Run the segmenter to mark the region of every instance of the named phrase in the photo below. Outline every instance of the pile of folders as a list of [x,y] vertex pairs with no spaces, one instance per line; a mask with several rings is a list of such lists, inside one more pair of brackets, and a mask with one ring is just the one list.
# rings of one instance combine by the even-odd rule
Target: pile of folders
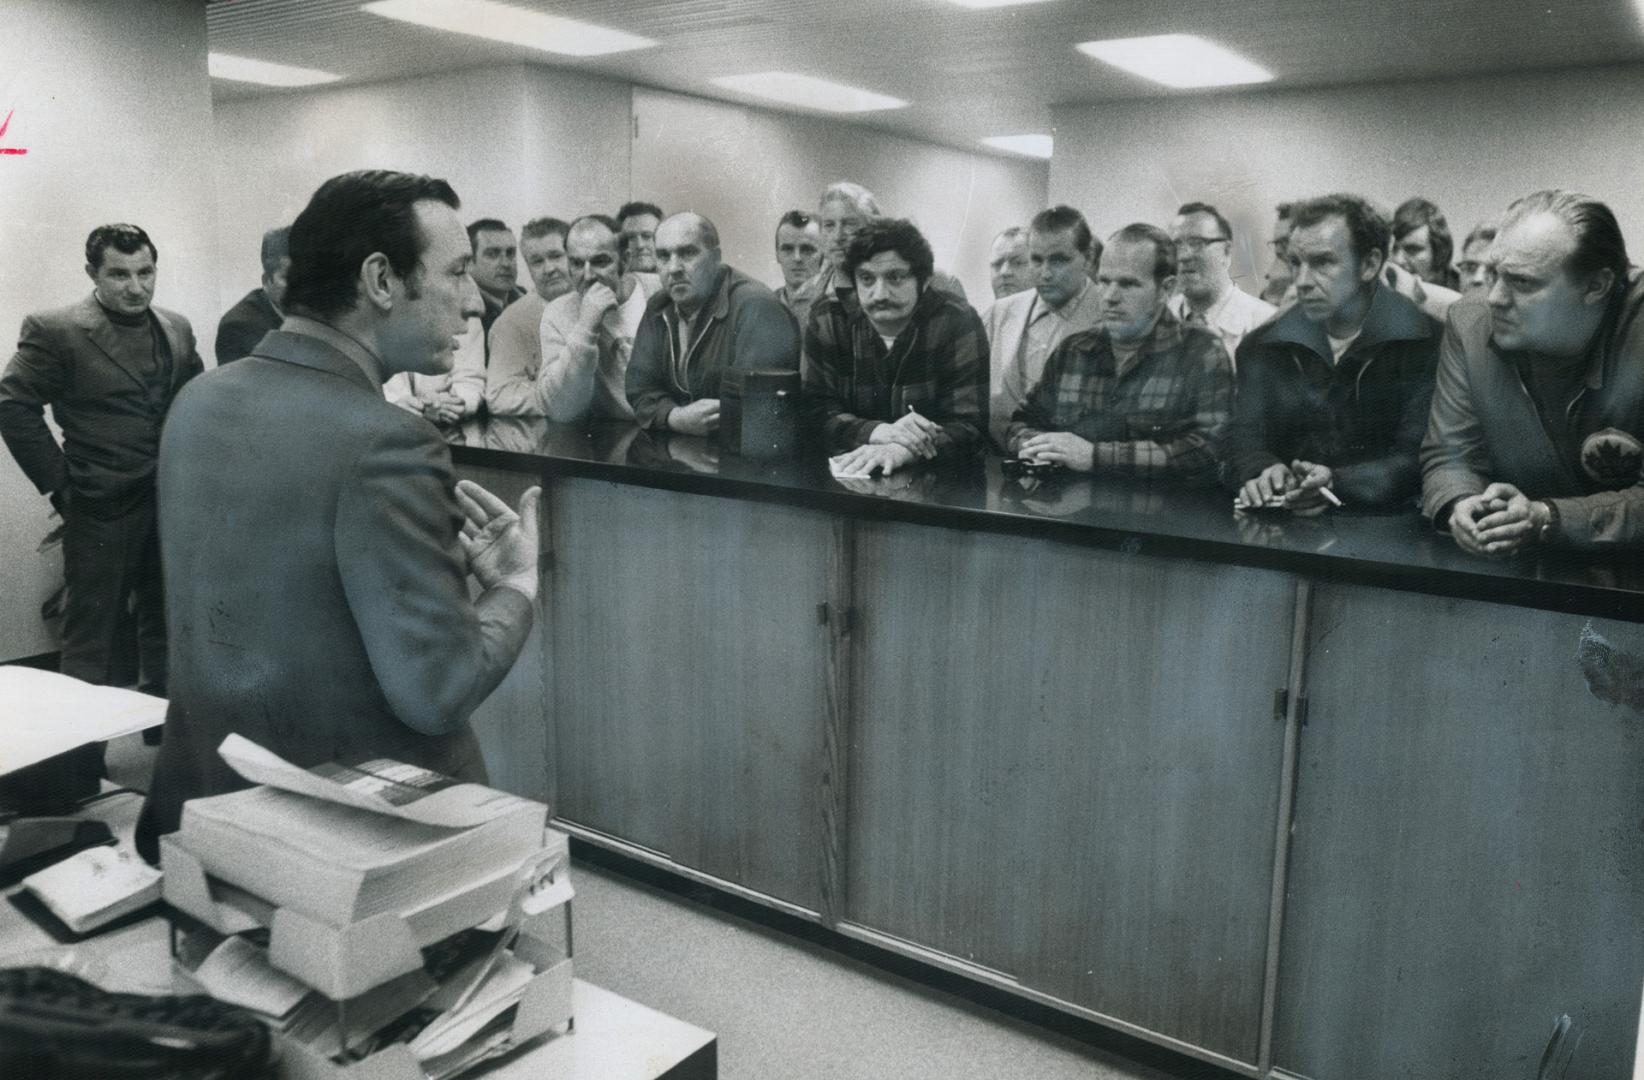
[[282,1076],[441,1080],[546,1033],[567,1033],[571,1027],[570,887],[566,837],[546,829],[545,805],[386,760],[302,770],[235,736],[222,753],[256,787],[186,803],[179,831],[161,839],[164,898],[181,915],[171,936],[175,976],[181,990],[198,990],[253,1011],[270,1026],[282,1058]]

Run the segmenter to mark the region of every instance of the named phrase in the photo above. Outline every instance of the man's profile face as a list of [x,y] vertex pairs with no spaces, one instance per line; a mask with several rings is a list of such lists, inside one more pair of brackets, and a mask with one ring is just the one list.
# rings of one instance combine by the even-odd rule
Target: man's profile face
[[97,299],[107,309],[125,315],[141,315],[149,309],[155,286],[157,270],[154,256],[145,244],[132,253],[121,252],[111,244],[103,250],[100,264],[95,267],[87,265],[87,272],[93,282]]
[[1331,215],[1314,224],[1294,229],[1289,236],[1288,252],[1298,303],[1307,319],[1322,324],[1339,311],[1350,306],[1380,269],[1381,261],[1376,253],[1365,259],[1357,258],[1352,249],[1351,238],[1345,219],[1339,215]]
[[505,295],[515,286],[517,279],[517,250],[514,236],[511,231],[488,229],[475,233],[472,253],[473,261],[472,276],[483,290],[499,296]]
[[276,307],[283,307],[285,294],[287,289],[290,260],[289,256],[282,256],[274,270],[264,276],[263,286],[269,298]]
[[423,246],[417,266],[405,279],[395,279],[393,304],[379,340],[385,374],[407,371],[423,374],[439,374],[450,371],[459,337],[466,331],[468,318],[479,318],[484,311],[479,292],[469,270],[474,259],[465,230],[455,210],[436,200],[421,200],[414,205],[414,213]]
[[1086,254],[1077,249],[1074,228],[1046,231],[1032,230],[1028,237],[1028,256],[1030,268],[1039,297],[1050,308],[1060,308],[1080,293],[1087,279],[1088,262]]
[[550,301],[570,291],[571,283],[567,271],[565,238],[557,232],[535,237],[527,237],[521,241],[520,249],[537,295],[546,301]]
[[796,289],[819,272],[822,260],[820,228],[814,218],[803,228],[784,223],[779,225],[776,240],[776,257],[783,274],[785,286],[791,290]]
[[854,283],[858,300],[877,332],[886,336],[894,336],[907,326],[919,298],[920,288],[909,262],[896,251],[882,251],[857,266],[854,273]]
[[655,258],[663,283],[676,307],[685,315],[692,315],[712,296],[720,267],[719,250],[706,247],[696,224],[688,219],[670,219],[658,227],[655,236]]
[[1492,339],[1499,349],[1540,352],[1552,355],[1572,355],[1585,348],[1599,317],[1606,293],[1594,290],[1591,279],[1578,279],[1568,271],[1568,261],[1576,249],[1576,235],[1553,214],[1539,213],[1508,225],[1498,235],[1487,254],[1489,284],[1487,298],[1492,314]]
[[1179,285],[1184,295],[1193,298],[1213,297],[1230,279],[1231,245],[1214,216],[1200,211],[1190,214],[1177,216],[1170,225],[1169,233],[1176,246]]
[[1138,343],[1150,333],[1174,287],[1174,275],[1159,281],[1154,275],[1157,254],[1151,242],[1116,240],[1105,249],[1097,280],[1101,305],[1100,315],[1103,325],[1114,342],[1125,345]]
[[656,216],[648,214],[633,214],[623,219],[619,224],[621,232],[621,253],[625,271],[658,273],[658,260],[656,252],[656,239],[660,221]]
[[568,236],[566,252],[570,278],[579,295],[585,295],[592,284],[601,283],[620,295],[621,274],[618,236],[597,222],[589,222],[573,230]]
[[831,199],[820,205],[817,217],[819,223],[824,254],[832,267],[839,267],[843,265],[845,251],[851,239],[869,220],[869,216],[847,199]]
[[1481,237],[1466,246],[1456,267],[1460,279],[1461,291],[1464,297],[1484,298],[1489,289],[1487,258],[1491,242]]
[[1428,226],[1422,226],[1409,232],[1403,238],[1394,240],[1393,261],[1424,281],[1435,282],[1433,255]]
[[1026,233],[1019,233],[1014,236],[997,236],[990,247],[989,262],[992,292],[995,300],[1034,287],[1035,275],[1029,261],[1028,249],[1029,239]]

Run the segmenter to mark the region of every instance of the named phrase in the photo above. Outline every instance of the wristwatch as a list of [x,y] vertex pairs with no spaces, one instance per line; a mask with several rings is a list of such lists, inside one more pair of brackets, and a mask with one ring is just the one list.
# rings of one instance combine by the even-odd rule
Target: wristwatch
[[1550,500],[1540,500],[1538,504],[1546,510],[1546,519],[1537,531],[1536,536],[1538,543],[1544,546],[1551,544],[1558,535],[1561,521],[1560,514],[1555,503]]

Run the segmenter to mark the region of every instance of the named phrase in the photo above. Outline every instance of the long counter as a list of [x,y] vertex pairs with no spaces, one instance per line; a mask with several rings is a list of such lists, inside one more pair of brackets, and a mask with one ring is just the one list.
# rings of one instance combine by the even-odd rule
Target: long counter
[[544,583],[534,644],[477,720],[495,781],[552,804],[558,821],[582,837],[855,936],[1248,1075],[1333,1078],[1531,1075],[1557,1014],[1569,1013],[1582,1038],[1569,1078],[1624,1076],[1632,1060],[1644,963],[1644,861],[1638,725],[1644,718],[1644,573],[1639,558],[1474,560],[1411,512],[1236,518],[1229,494],[1068,476],[1025,482],[1003,476],[995,458],[868,481],[832,479],[820,459],[771,463],[720,455],[711,441],[614,426],[497,419],[452,433],[457,469],[508,496],[544,483]]

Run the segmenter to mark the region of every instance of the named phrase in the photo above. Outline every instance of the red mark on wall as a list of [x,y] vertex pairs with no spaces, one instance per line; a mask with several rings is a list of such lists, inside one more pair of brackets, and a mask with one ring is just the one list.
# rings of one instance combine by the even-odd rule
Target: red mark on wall
[[[29,152],[26,148],[0,145],[0,155],[23,155]],[[0,139],[3,139],[11,121],[14,110],[8,110],[7,116],[0,123]]]

